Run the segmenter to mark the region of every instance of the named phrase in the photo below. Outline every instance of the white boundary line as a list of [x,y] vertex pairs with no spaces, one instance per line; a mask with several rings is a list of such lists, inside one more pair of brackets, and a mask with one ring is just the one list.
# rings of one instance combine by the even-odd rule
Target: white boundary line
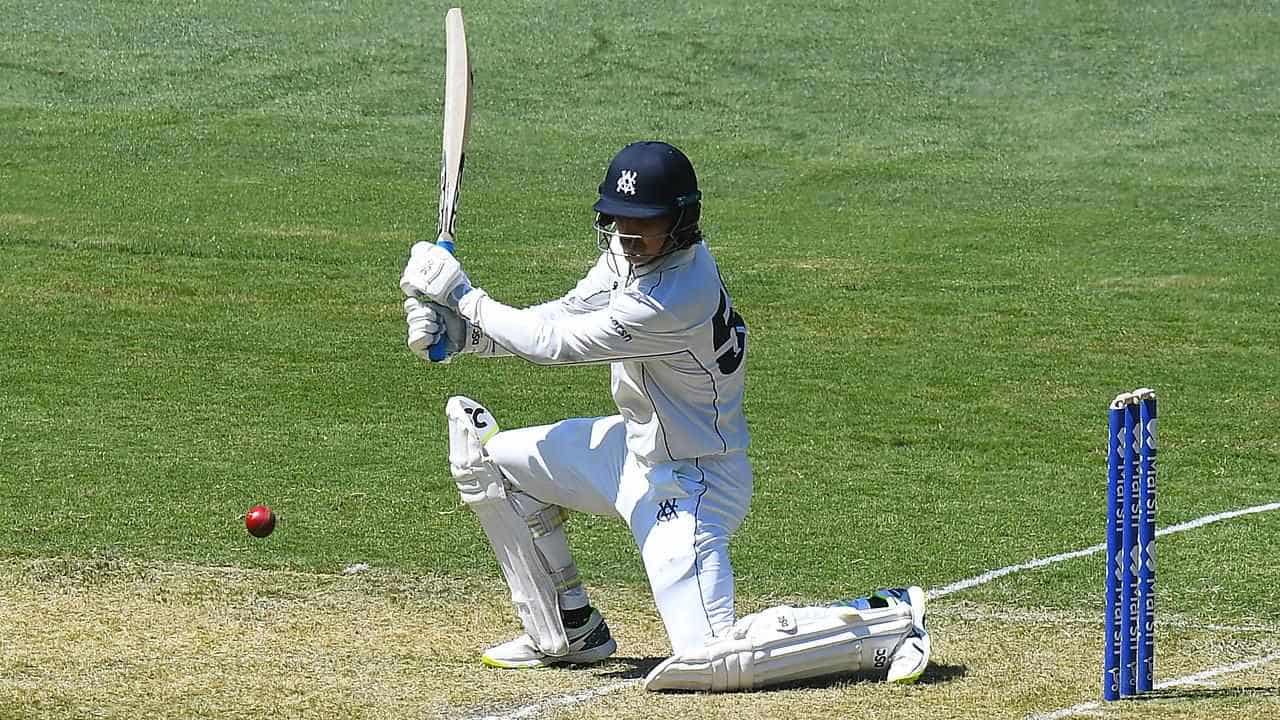
[[[1155,684],[1157,690],[1186,685],[1196,685],[1213,678],[1223,675],[1242,671],[1274,662],[1280,661],[1280,652],[1274,652],[1265,656],[1203,671]],[[1100,701],[1091,701],[1054,711],[1029,716],[1030,720],[1058,720],[1080,714],[1093,714],[1102,711],[1104,704]]]
[[[573,706],[639,684],[641,680],[625,680],[570,694],[555,696],[546,700],[524,705],[502,714],[471,716],[469,720],[525,720],[550,709]],[[1003,576],[1095,554],[1105,551],[1105,543],[1086,548],[1037,559],[991,571],[930,590],[926,594],[929,600],[988,583]],[[1280,510],[1280,501],[1266,504],[1208,515],[1158,530],[1157,536],[1164,536],[1247,515]],[[1171,686],[1175,683],[1186,684],[1196,675],[1160,683],[1157,687]],[[1074,708],[1082,708],[1062,717],[1096,708],[1100,703],[1087,703]],[[1215,675],[1233,671],[1221,669],[1206,671]],[[1260,664],[1268,658],[1264,658],[1251,663]],[[1047,715],[1043,720],[1051,720]]]

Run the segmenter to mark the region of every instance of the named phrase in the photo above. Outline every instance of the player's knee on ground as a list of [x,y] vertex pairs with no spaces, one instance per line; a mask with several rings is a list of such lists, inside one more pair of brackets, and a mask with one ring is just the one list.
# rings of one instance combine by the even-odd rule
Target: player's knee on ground
[[914,632],[912,610],[906,603],[893,603],[886,607],[861,609],[846,606],[794,608],[780,605],[739,620],[728,634],[715,640],[697,653],[669,658],[646,677],[645,688],[651,690],[695,690],[715,692],[756,689],[788,682],[836,674],[888,671],[895,649]]

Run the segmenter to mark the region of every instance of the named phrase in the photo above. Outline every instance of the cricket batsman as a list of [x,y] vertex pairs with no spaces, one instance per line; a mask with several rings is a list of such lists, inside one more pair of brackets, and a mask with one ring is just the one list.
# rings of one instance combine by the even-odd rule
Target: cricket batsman
[[924,670],[930,654],[922,591],[917,587],[880,590],[866,597],[822,607],[776,607],[736,620],[729,541],[749,510],[753,481],[743,403],[748,333],[700,232],[701,195],[692,163],[679,149],[662,142],[637,142],[622,149],[611,161],[593,208],[600,257],[575,288],[559,299],[520,310],[503,304],[473,285],[452,254],[429,242],[416,243],[401,278],[410,349],[424,359],[442,336],[451,355],[516,356],[537,364],[609,363],[617,414],[503,431],[486,408],[467,397],[447,401],[451,472],[464,501],[476,514],[497,557],[525,632],[484,652],[481,662],[501,669],[596,663],[615,653],[616,643],[580,580],[563,526],[568,510],[619,518],[628,525],[639,549],[673,653],[645,678],[648,690],[736,691],[838,673],[883,672],[889,681],[914,682]]

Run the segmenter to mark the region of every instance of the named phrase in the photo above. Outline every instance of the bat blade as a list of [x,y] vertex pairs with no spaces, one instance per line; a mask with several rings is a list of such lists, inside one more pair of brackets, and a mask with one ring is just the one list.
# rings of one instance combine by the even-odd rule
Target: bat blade
[[455,239],[455,225],[465,159],[465,149],[470,122],[472,76],[461,8],[451,8],[446,15],[446,60],[439,209],[437,242],[443,244],[452,252]]
[[[465,159],[465,148],[470,125],[472,76],[466,39],[464,19],[460,8],[451,8],[446,15],[446,58],[439,207],[438,212],[437,244],[453,254],[456,240],[455,225]],[[437,363],[446,359],[446,339],[442,336],[428,349],[429,360]]]

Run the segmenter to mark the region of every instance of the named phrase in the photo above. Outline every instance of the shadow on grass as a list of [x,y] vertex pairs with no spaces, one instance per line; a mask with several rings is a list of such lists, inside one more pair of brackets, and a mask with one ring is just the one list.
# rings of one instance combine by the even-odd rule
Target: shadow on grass
[[917,684],[933,685],[946,683],[967,676],[968,668],[964,665],[955,665],[932,663],[927,666]]
[[628,680],[642,679],[655,667],[667,658],[660,657],[642,658],[627,657],[612,657],[607,661],[609,665],[625,665],[623,669],[611,669],[605,672],[598,672],[597,676],[605,679]]
[[[884,674],[880,673],[849,673],[833,675],[771,686],[766,690],[807,689],[825,689],[853,683],[874,682],[884,682]],[[597,677],[620,680],[635,680],[644,678],[649,672],[667,658],[645,658],[615,657],[608,660],[611,665],[621,664],[627,667],[597,673]],[[917,682],[922,685],[933,685],[946,683],[966,676],[968,671],[967,666],[930,663]]]

